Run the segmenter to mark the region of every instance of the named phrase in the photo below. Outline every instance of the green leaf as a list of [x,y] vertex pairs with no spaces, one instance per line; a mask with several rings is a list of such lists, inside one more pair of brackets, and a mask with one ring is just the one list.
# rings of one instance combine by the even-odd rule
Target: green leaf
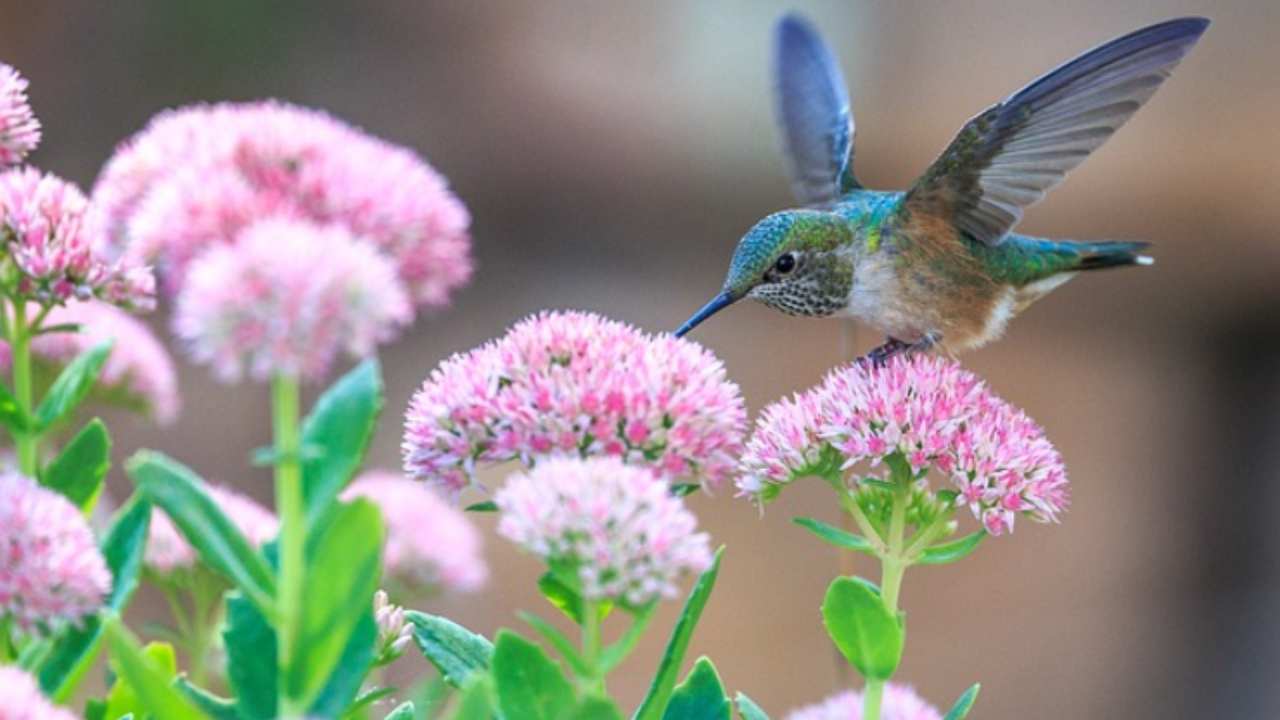
[[701,485],[697,483],[677,483],[672,485],[670,489],[672,494],[677,497],[684,497],[700,490],[701,489]]
[[445,618],[410,610],[405,612],[405,617],[413,626],[413,638],[423,655],[434,665],[446,682],[457,688],[463,688],[471,676],[481,674],[490,667],[494,650],[493,644],[481,635],[472,632]]
[[235,701],[219,697],[208,691],[193,684],[184,676],[180,676],[174,679],[173,685],[188,701],[214,720],[239,720],[240,716],[237,711]]
[[[107,696],[105,712],[107,717],[116,718],[126,716],[149,717],[150,715],[138,694],[127,678],[122,676],[115,658],[111,658],[110,667],[115,678]],[[166,681],[176,674],[176,659],[171,645],[156,643],[151,643],[141,650],[142,656],[151,661]]]
[[888,680],[900,662],[904,639],[903,627],[898,618],[886,606],[874,585],[859,578],[839,577],[830,584],[821,609],[827,631],[837,647],[855,669],[866,678]]
[[380,512],[374,504],[362,498],[351,503],[337,505],[308,536],[306,584],[295,646],[289,657],[296,659],[284,672],[288,695],[307,707],[316,699],[338,664],[358,623],[372,613],[373,598],[380,577],[382,546],[385,532]]
[[44,469],[40,476],[41,483],[66,497],[84,512],[91,511],[101,489],[105,477],[110,467],[111,440],[106,428],[100,419],[94,418],[65,445],[59,453]]
[[492,675],[495,682],[499,708],[506,718],[525,720],[558,720],[575,706],[574,690],[556,663],[552,660],[535,644],[509,631],[503,630],[497,634],[492,663]]
[[105,700],[99,699],[91,699],[86,701],[84,716],[85,720],[106,720],[106,704]]
[[457,709],[452,716],[452,720],[492,720],[494,716],[494,696],[492,679],[486,674],[478,672],[472,675],[463,689]]
[[126,468],[141,493],[163,510],[206,565],[230,579],[259,610],[269,617],[274,616],[275,577],[262,555],[256,552],[249,542],[204,490],[202,481],[190,469],[160,453],[152,451],[139,451],[126,464]]
[[735,701],[739,714],[743,720],[769,720],[768,716],[760,706],[743,693],[739,692],[736,697]]
[[226,665],[228,682],[237,699],[237,707],[242,717],[248,720],[260,720],[275,717],[277,702],[277,648],[275,632],[254,605],[238,592],[227,594],[223,635],[227,658]]
[[581,700],[568,716],[568,720],[621,720],[621,713],[613,702],[607,698],[591,696]]
[[650,687],[635,715],[635,720],[656,720],[661,717],[675,687],[678,674],[691,637],[714,587],[724,546],[717,550],[712,565],[699,578],[688,598],[673,632]]
[[822,540],[835,546],[874,555],[876,551],[874,545],[866,538],[812,518],[800,517],[792,519],[795,524],[805,528]]
[[498,512],[498,507],[495,501],[482,501],[469,505],[464,508],[464,512],[487,513]]
[[406,701],[397,707],[385,716],[384,720],[413,720],[415,716],[415,708],[414,703],[410,701]]
[[7,387],[0,383],[0,423],[7,427],[13,433],[25,432],[30,426],[30,420],[23,412],[16,399],[11,393]]
[[923,564],[944,564],[954,562],[967,556],[973,552],[987,535],[986,530],[980,530],[953,541],[932,546],[924,550],[916,562]]
[[559,630],[547,621],[532,613],[521,611],[517,615],[532,627],[537,634],[560,653],[578,676],[585,677],[590,675],[592,671],[577,651],[572,642]]
[[108,340],[86,351],[68,363],[53,383],[34,412],[34,425],[37,432],[42,432],[74,411],[93,386],[111,350],[112,342]]
[[302,467],[304,499],[309,519],[314,521],[328,508],[360,466],[371,438],[377,417],[383,405],[383,389],[379,366],[374,358],[362,362],[336,382],[320,396],[302,427],[302,446],[319,449],[316,457],[304,458]]
[[54,638],[50,649],[35,670],[42,691],[57,702],[64,703],[69,700],[79,682],[94,663],[102,638],[103,613],[122,614],[137,587],[142,568],[152,509],[149,503],[135,495],[118,513],[102,541],[101,548],[112,577],[112,587],[103,612],[83,619],[80,625],[63,628]]
[[355,700],[372,663],[378,628],[370,603],[369,611],[357,622],[337,665],[331,673],[325,686],[311,703],[309,713],[312,717],[335,717],[341,715]]
[[657,603],[653,601],[637,611],[631,625],[619,640],[605,648],[602,652],[600,658],[601,674],[608,674],[630,655],[635,646],[643,635],[654,614]]
[[675,688],[663,715],[663,720],[731,720],[731,706],[718,675],[711,661],[704,656],[698,659],[684,682]]
[[969,713],[975,703],[981,687],[980,684],[975,683],[958,698],[956,702],[947,713],[942,720],[963,720]]
[[549,571],[541,576],[538,581],[538,588],[542,595],[553,605],[560,610],[577,625],[581,625],[582,621],[583,604],[582,599],[578,592],[557,577],[554,573]]
[[[139,709],[144,709],[152,716],[161,720],[179,720],[205,718],[204,714],[185,699],[171,684],[174,667],[173,662],[173,652],[171,646],[150,646],[163,648],[145,653],[136,640],[122,624],[118,617],[112,616],[105,621],[105,633],[118,683],[125,682],[140,702]],[[109,700],[108,716],[112,715],[112,708]]]

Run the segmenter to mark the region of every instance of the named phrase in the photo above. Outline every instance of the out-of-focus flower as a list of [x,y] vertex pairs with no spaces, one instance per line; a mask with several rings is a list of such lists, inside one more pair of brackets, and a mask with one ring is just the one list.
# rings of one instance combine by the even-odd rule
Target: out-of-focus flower
[[[167,424],[176,418],[180,405],[175,367],[167,350],[143,323],[115,307],[98,301],[81,302],[73,301],[50,312],[43,324],[47,328],[76,324],[81,329],[50,332],[37,336],[31,343],[32,351],[37,360],[56,365],[63,365],[82,353],[109,339],[115,341],[95,387],[108,399],[121,399],[126,405],[143,407],[160,423]],[[0,339],[0,372],[9,372],[11,353],[7,343]]]
[[39,144],[41,137],[40,123],[36,119],[28,101],[27,94],[28,82],[12,67],[6,64],[0,63],[0,165],[12,165],[20,163]]
[[412,151],[384,142],[321,112],[275,101],[237,104],[197,105],[159,114],[146,128],[122,145],[104,168],[94,188],[94,228],[100,242],[114,254],[141,258],[158,264],[167,291],[175,294],[184,285],[188,264],[210,246],[236,242],[243,229],[266,216],[280,215],[338,226],[368,241],[391,260],[414,305],[438,306],[447,303],[450,293],[469,279],[471,268],[468,213],[441,176]]
[[925,356],[893,359],[884,368],[858,364],[834,371],[822,384],[792,399],[779,402],[763,411],[740,465],[739,491],[761,502],[770,498],[781,486],[811,471],[825,449],[836,452],[844,470],[860,465],[875,468],[891,455],[900,455],[918,477],[932,468],[950,477],[961,494],[957,502],[968,506],[992,535],[1010,531],[1018,513],[1040,521],[1054,521],[1067,504],[1067,479],[1061,459],[1038,425],[990,391],[979,378],[950,360]]
[[296,375],[312,380],[322,378],[341,349],[357,357],[371,354],[379,343],[392,339],[412,318],[412,308],[391,262],[366,242],[353,237],[339,225],[322,226],[299,220],[267,219],[250,226],[235,245],[217,244],[193,261],[186,283],[178,296],[173,324],[175,332],[195,361],[211,365],[220,379],[236,381],[246,373],[259,380],[277,373]]
[[146,310],[154,306],[154,278],[149,268],[124,260],[110,262],[95,252],[83,227],[87,200],[76,186],[51,174],[42,174],[37,170],[27,167],[0,171],[0,246],[12,259],[20,275],[12,292],[45,305],[57,305],[72,299],[86,300],[96,298],[117,305]]
[[13,471],[5,471],[0,476],[0,615],[9,615],[20,628],[30,631],[76,621],[100,608],[111,586],[111,576],[87,523],[77,508],[60,494],[40,486],[32,479]]
[[741,447],[745,413],[738,387],[726,379],[722,363],[700,346],[667,334],[649,336],[626,324],[582,312],[548,312],[521,321],[501,339],[467,353],[454,356],[435,369],[409,405],[402,448],[407,473],[456,493],[473,481],[476,462],[524,461],[551,455],[593,456],[609,455],[647,466],[663,478],[696,477],[713,487],[730,475]]
[[403,608],[390,602],[388,595],[385,591],[380,589],[374,595],[374,615],[378,630],[375,654],[375,664],[386,664],[398,658],[406,649],[412,638],[412,628],[406,621]]
[[[196,552],[182,536],[167,515],[161,509],[155,509],[152,515],[147,546],[144,555],[144,562],[149,569],[161,575],[194,568],[197,562]],[[240,531],[253,546],[259,547],[276,536],[278,530],[278,520],[275,515],[250,498],[231,489],[215,485],[207,485],[204,489],[227,517]]]
[[[884,688],[881,704],[881,720],[941,720],[941,713],[925,701],[909,686],[887,683]],[[846,691],[830,697],[820,703],[795,710],[787,716],[787,720],[861,720],[863,716],[863,694],[859,691]]]
[[76,720],[76,715],[68,709],[55,705],[42,695],[34,677],[15,666],[0,666],[0,720]]
[[488,571],[482,553],[482,536],[465,514],[427,487],[396,473],[375,470],[363,473],[343,493],[344,499],[363,497],[379,506],[388,529],[384,552],[384,573],[417,585],[426,585],[448,590],[467,592],[479,589],[487,579]]
[[576,568],[583,596],[589,600],[623,601],[639,606],[659,597],[672,597],[677,591],[676,583],[683,574],[705,571],[712,559],[708,535],[696,531],[696,518],[662,481],[646,468],[624,465],[619,458],[580,459],[554,458],[539,462],[530,472],[513,475],[494,497],[501,514],[497,532],[556,567]]

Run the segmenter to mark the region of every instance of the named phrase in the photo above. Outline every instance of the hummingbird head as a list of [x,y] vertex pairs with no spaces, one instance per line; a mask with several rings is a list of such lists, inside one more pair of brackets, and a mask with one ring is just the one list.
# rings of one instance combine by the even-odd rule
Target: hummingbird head
[[807,316],[824,316],[833,314],[846,306],[853,281],[852,230],[842,217],[834,213],[810,210],[787,210],[769,215],[750,229],[737,244],[722,291],[680,327],[675,334],[681,337],[716,312],[743,298],[752,298],[787,314]]

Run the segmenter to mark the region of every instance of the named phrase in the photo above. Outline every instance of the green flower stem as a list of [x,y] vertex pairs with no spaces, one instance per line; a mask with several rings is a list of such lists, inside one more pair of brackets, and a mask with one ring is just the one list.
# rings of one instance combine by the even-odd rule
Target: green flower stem
[[291,655],[296,644],[304,584],[306,531],[300,468],[300,391],[298,377],[278,373],[272,380],[273,427],[276,453],[275,478],[276,508],[280,518],[280,565],[277,595],[279,696],[278,715],[282,717],[301,717],[306,711],[287,691],[286,673],[294,660]]
[[[894,492],[887,537],[888,549],[881,557],[882,572],[881,587],[881,597],[887,608],[896,616],[898,612],[898,602],[903,576],[910,561],[906,553],[906,512],[910,497],[911,475],[904,463],[890,463]],[[864,692],[863,709],[863,720],[879,720],[885,680],[868,678]]]
[[[11,340],[14,395],[23,416],[30,419],[33,406],[32,372],[30,346],[33,328],[26,323],[26,300],[16,299],[13,303],[13,315],[9,329]],[[14,437],[20,472],[30,477],[36,477],[38,469],[38,435],[33,430],[27,429],[16,433]]]
[[601,614],[599,605],[594,601],[584,600],[582,611],[582,658],[586,667],[590,669],[591,675],[583,679],[585,691],[603,694],[604,690],[604,680],[600,666],[601,644]]

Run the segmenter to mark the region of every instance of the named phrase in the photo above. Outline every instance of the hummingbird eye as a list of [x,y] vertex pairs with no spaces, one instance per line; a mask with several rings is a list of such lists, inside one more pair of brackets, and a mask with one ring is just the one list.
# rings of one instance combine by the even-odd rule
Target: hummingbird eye
[[778,258],[775,263],[774,269],[778,274],[783,275],[787,274],[794,270],[796,263],[796,259],[793,253],[785,253]]

